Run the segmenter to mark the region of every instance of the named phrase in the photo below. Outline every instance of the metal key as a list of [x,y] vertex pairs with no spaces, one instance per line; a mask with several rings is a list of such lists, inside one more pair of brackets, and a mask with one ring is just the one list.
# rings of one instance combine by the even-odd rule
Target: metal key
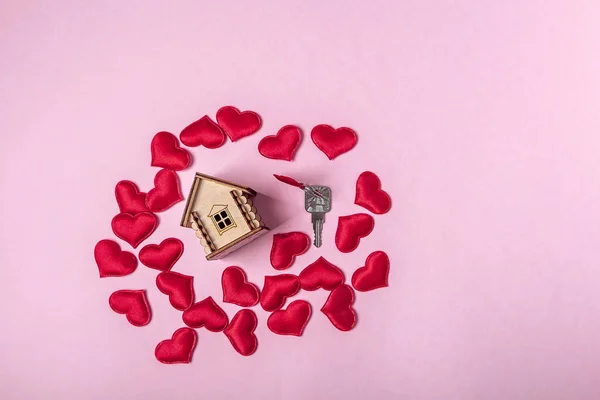
[[312,214],[312,221],[314,233],[314,245],[319,248],[323,242],[321,238],[325,214],[331,210],[331,189],[326,186],[320,186],[316,185],[314,186],[305,186],[304,190],[305,194],[305,210]]

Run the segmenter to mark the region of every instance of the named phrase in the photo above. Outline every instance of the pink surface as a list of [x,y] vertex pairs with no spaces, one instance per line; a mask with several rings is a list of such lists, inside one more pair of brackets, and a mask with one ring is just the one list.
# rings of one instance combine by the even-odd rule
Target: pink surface
[[[600,3],[596,1],[375,1],[336,1],[228,1],[110,1],[2,2],[0,9],[0,267],[0,395],[1,399],[594,399],[600,398],[600,127]],[[193,149],[194,166],[180,175],[186,194],[195,170],[246,183],[271,198],[271,213],[284,222],[274,232],[310,229],[298,192],[272,179],[273,172],[332,185],[335,205],[324,227],[324,247],[300,257],[290,272],[297,273],[321,254],[344,269],[347,279],[372,250],[387,250],[392,264],[389,288],[356,295],[360,322],[352,332],[338,332],[318,310],[328,294],[322,290],[297,296],[311,301],[315,312],[302,338],[276,336],[266,329],[267,313],[257,308],[259,348],[253,357],[238,356],[224,335],[198,330],[199,342],[191,365],[162,365],[153,358],[154,346],[182,325],[180,314],[154,286],[155,271],[142,266],[130,277],[100,279],[92,257],[95,242],[112,236],[109,222],[117,210],[112,191],[118,179],[131,179],[147,190],[157,169],[149,167],[151,135],[163,129],[177,133],[188,123],[227,104],[258,111],[265,121],[260,133],[215,150]],[[252,281],[262,285],[262,276],[276,272],[268,265],[270,235],[220,262],[206,264],[193,235],[177,226],[183,204],[161,215],[161,224],[150,243],[173,235],[185,241],[186,251],[175,270],[195,276],[196,296],[221,298],[220,273],[226,265],[242,265]],[[262,158],[256,150],[259,139],[286,124],[297,124],[307,132],[318,123],[350,126],[360,134],[358,147],[330,163],[306,137],[293,164]],[[352,204],[355,178],[367,168],[378,173],[394,201],[391,213],[376,217],[375,231],[352,254],[337,253],[333,242],[337,216],[363,210]],[[135,328],[108,308],[108,295],[120,288],[147,288],[155,318],[147,327]],[[224,305],[231,318],[238,306]]]

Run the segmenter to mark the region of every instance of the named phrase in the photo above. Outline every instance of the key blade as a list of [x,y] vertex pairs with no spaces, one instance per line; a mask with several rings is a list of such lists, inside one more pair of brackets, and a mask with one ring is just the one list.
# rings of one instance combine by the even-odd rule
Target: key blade
[[314,236],[314,244],[316,248],[321,247],[322,243],[322,233],[324,218],[324,214],[322,213],[312,213],[312,218],[311,218],[313,226]]
[[322,243],[322,235],[323,221],[319,220],[314,223],[314,244],[317,248],[321,247]]

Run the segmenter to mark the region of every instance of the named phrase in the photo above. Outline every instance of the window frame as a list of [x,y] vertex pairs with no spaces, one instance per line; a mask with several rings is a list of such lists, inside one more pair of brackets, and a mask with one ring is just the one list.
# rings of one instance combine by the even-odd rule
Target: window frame
[[[220,236],[221,235],[231,229],[238,227],[236,223],[228,209],[228,205],[226,207],[210,216],[211,219]],[[219,224],[224,224],[225,226],[224,228],[220,228]],[[230,223],[228,226],[226,223],[228,219]],[[221,215],[225,213],[226,216]],[[218,221],[216,217],[219,217]]]

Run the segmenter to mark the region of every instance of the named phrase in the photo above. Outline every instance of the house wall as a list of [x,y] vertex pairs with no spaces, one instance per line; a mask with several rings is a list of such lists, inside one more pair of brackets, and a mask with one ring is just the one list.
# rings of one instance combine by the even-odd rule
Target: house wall
[[[204,226],[208,234],[218,249],[250,231],[250,229],[246,220],[230,192],[232,188],[222,184],[207,180],[201,180],[195,200],[192,206],[192,210],[198,212],[201,222]],[[213,206],[218,204],[223,205],[227,205],[229,211],[237,226],[220,234],[214,225],[211,218],[208,216]]]

